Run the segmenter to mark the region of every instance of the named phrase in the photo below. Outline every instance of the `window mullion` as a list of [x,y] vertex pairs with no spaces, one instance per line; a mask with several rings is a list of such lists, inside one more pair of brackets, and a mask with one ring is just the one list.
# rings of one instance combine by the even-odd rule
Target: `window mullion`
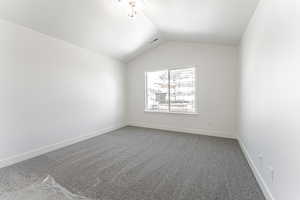
[[145,100],[145,106],[146,104],[145,108],[146,110],[149,109],[148,102],[148,75],[146,71],[145,76],[145,98],[144,96]]

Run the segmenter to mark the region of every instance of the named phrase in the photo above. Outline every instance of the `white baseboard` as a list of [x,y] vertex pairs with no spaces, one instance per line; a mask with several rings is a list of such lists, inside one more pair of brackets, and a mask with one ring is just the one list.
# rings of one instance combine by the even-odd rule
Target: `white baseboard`
[[123,123],[117,125],[101,129],[98,130],[88,134],[82,135],[78,137],[67,140],[39,148],[29,151],[1,160],[0,161],[0,168],[6,167],[25,160],[36,157],[49,152],[68,146],[88,139],[104,134],[108,132],[116,130],[123,127],[127,126],[128,125]]
[[275,200],[275,199],[270,190],[268,186],[262,176],[255,164],[248,151],[242,140],[239,137],[238,139],[239,143],[242,150],[251,168],[258,183],[266,199],[267,200]]
[[204,129],[195,129],[180,127],[182,128],[177,128],[168,126],[153,124],[141,122],[129,122],[128,125],[131,126],[141,127],[148,128],[163,130],[170,131],[180,132],[196,134],[203,135],[227,138],[236,139],[236,137],[234,133],[225,131],[210,130]]

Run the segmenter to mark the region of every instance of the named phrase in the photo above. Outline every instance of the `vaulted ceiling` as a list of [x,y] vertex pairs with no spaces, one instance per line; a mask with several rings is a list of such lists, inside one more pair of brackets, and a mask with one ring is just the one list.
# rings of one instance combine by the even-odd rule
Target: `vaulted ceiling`
[[[119,2],[119,0],[0,0],[0,18],[16,23],[40,32],[91,50],[97,52],[103,53],[115,58],[126,62],[147,49],[151,48],[166,40],[192,41],[209,43],[238,44],[245,29],[259,0],[139,0],[144,2],[143,10],[138,10],[137,16],[133,18],[128,17],[128,10],[124,8],[124,4]],[[159,38],[159,42],[151,43],[155,38]]]

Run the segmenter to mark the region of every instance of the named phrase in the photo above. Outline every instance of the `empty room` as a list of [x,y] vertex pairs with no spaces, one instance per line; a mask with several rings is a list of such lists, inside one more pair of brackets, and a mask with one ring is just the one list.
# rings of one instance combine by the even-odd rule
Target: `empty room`
[[299,200],[300,177],[300,0],[0,0],[0,200]]

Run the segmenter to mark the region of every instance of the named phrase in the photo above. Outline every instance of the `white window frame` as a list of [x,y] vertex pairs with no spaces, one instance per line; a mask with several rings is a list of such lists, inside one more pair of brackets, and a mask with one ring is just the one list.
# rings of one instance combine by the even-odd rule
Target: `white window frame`
[[[197,115],[199,114],[198,109],[198,99],[199,101],[198,94],[198,68],[195,66],[188,66],[184,67],[175,67],[163,69],[161,69],[153,71],[147,71],[144,73],[145,79],[144,100],[144,112],[149,113],[158,113],[173,114],[192,115]],[[169,101],[168,105],[169,107],[168,111],[151,110],[147,109],[148,101],[147,103],[148,98],[147,89],[148,89],[147,84],[147,73],[153,72],[164,71],[168,71],[168,80],[169,82],[168,87],[170,87],[170,71],[180,69],[184,69],[186,68],[194,68],[195,70],[195,111],[193,112],[172,112],[170,108],[170,88],[168,89]]]

